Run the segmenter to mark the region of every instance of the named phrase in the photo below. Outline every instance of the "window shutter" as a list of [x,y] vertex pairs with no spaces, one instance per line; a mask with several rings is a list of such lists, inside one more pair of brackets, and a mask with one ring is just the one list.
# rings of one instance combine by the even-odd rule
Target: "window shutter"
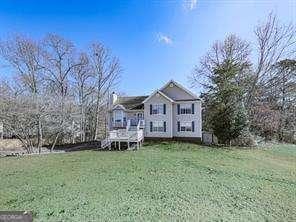
[[152,104],[150,104],[150,115],[152,115]]
[[163,114],[166,114],[166,104],[163,104]]
[[180,132],[180,122],[178,120],[177,125],[177,131]]
[[194,121],[192,121],[192,132],[194,132],[195,124],[194,126]]
[[194,102],[192,105],[192,114],[194,114]]
[[151,121],[150,123],[150,132],[152,132],[153,127],[153,123]]
[[177,104],[177,113],[179,116],[180,112],[180,104]]
[[166,121],[164,121],[163,124],[164,132],[166,132]]

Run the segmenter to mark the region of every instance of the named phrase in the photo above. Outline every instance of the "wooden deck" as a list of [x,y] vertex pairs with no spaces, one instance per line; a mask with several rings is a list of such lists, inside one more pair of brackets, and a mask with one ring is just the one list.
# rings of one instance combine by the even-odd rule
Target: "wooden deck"
[[121,147],[122,143],[126,143],[129,150],[130,149],[138,149],[141,147],[144,140],[144,134],[143,129],[138,129],[138,128],[135,130],[131,130],[123,129],[113,130],[108,132],[108,136],[101,143],[101,148],[106,148],[108,147],[110,151],[111,149],[112,144],[121,151]]

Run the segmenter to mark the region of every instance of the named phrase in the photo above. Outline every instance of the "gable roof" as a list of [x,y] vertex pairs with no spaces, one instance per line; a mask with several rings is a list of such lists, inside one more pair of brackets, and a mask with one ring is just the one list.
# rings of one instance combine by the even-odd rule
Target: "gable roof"
[[158,93],[171,102],[174,102],[174,100],[167,95],[161,91],[159,90],[157,90],[153,92],[150,96],[146,98],[143,102],[144,103],[151,99],[154,95]]
[[134,109],[143,109],[143,105],[142,102],[149,96],[125,96],[121,97],[118,97],[118,98],[115,104],[114,104],[115,106],[120,105],[127,109],[133,110]]
[[[147,102],[152,97],[157,93],[158,93],[167,99],[171,102],[184,101],[191,101],[200,100],[200,98],[196,95],[178,83],[173,80],[171,80],[165,84],[160,90],[156,90],[148,97],[143,101],[143,103]],[[175,100],[173,99],[163,92],[164,89],[168,87],[171,83],[172,83],[179,88],[184,91],[188,94],[193,97],[193,99],[177,100]]]
[[199,101],[199,97],[195,94],[193,93],[189,90],[184,87],[180,84],[173,80],[171,80],[168,82],[160,89],[161,91],[168,87],[172,82],[175,86],[176,86],[190,95],[195,99],[198,99]]

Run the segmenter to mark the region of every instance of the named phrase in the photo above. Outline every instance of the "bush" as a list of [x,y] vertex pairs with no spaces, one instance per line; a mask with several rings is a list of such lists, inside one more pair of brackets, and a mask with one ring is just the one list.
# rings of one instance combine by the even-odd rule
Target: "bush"
[[241,134],[240,136],[239,136],[235,139],[231,141],[231,144],[235,146],[236,146],[253,147],[258,145],[256,141],[255,136],[248,130],[244,130]]
[[291,131],[292,132],[287,132],[283,133],[283,142],[296,144],[296,136],[295,132]]

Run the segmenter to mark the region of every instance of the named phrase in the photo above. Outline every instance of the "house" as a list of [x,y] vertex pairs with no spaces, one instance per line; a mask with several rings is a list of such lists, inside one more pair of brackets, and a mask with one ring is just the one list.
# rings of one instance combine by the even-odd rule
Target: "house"
[[[201,141],[202,135],[201,100],[193,93],[175,81],[171,80],[165,85],[148,96],[135,96],[133,97],[119,96],[113,93],[110,98],[108,123],[110,132],[116,133],[121,132],[120,134],[141,130],[144,138],[147,139],[176,139],[197,142]],[[125,138],[129,137],[126,133]]]

